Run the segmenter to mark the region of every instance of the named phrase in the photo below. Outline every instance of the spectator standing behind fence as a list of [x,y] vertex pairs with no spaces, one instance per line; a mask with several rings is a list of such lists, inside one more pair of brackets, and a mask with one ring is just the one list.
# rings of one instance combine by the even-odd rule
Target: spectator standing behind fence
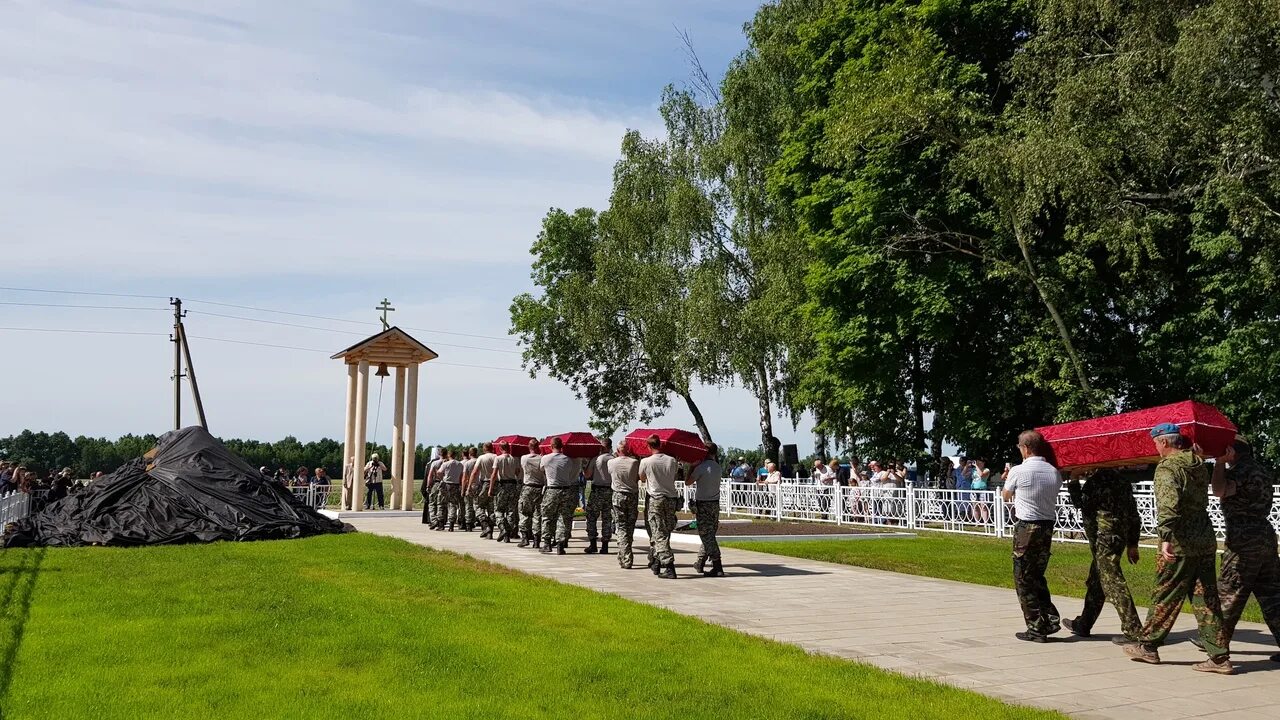
[[986,467],[985,459],[977,458],[974,462],[973,472],[971,478],[971,487],[974,491],[973,511],[975,521],[984,524],[991,524],[991,510],[985,492],[990,488],[992,476],[990,469]]
[[762,469],[763,473],[759,482],[766,484],[780,484],[782,481],[782,474],[778,469],[777,465],[773,462],[769,460]]
[[1013,548],[1013,572],[1016,591],[1024,616],[1027,631],[1014,634],[1019,640],[1046,643],[1049,636],[1061,630],[1061,616],[1051,599],[1045,575],[1050,558],[1057,499],[1061,486],[1061,474],[1052,461],[1052,452],[1042,435],[1032,429],[1020,434],[1017,444],[1024,462],[1011,469],[1003,490],[1003,499],[1014,503],[1017,522],[1014,527]]
[[736,462],[730,473],[730,480],[733,482],[746,482],[748,478],[748,473],[750,468],[743,457],[739,457]]
[[1147,618],[1139,643],[1126,644],[1123,649],[1133,660],[1153,664],[1161,663],[1158,651],[1170,632],[1188,595],[1191,599],[1204,649],[1210,659],[1193,667],[1196,671],[1225,674],[1235,674],[1222,632],[1222,617],[1217,585],[1216,564],[1217,539],[1207,511],[1210,477],[1207,467],[1190,449],[1191,443],[1173,423],[1163,423],[1152,429],[1151,436],[1161,459],[1155,470],[1154,489],[1160,550],[1157,559],[1157,577]]

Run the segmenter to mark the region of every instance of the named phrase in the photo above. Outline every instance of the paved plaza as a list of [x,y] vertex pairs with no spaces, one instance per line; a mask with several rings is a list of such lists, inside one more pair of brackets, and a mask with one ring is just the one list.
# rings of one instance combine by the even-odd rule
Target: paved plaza
[[[429,531],[416,517],[374,513],[344,514],[343,519],[363,531],[392,536],[429,547],[457,552],[537,575],[651,604],[751,634],[797,645],[809,651],[833,655],[974,690],[1006,701],[1060,710],[1080,718],[1275,718],[1280,707],[1280,664],[1268,660],[1277,649],[1264,624],[1241,623],[1231,650],[1240,674],[1230,677],[1198,674],[1189,667],[1204,657],[1188,640],[1194,633],[1194,620],[1184,612],[1169,645],[1161,649],[1164,665],[1150,666],[1132,662],[1107,639],[1119,630],[1117,618],[1108,605],[1091,640],[1068,638],[1047,644],[1023,643],[1012,636],[1023,625],[1013,590],[996,588],[725,548],[723,555],[727,578],[694,577],[691,567],[697,537],[680,539],[676,545],[678,581],[659,581],[643,565],[627,572],[619,569],[613,556],[585,555],[581,529],[564,557],[480,539],[475,533]],[[1055,598],[1061,612],[1072,617],[1082,605],[1079,599]],[[647,546],[639,530],[638,559]]]

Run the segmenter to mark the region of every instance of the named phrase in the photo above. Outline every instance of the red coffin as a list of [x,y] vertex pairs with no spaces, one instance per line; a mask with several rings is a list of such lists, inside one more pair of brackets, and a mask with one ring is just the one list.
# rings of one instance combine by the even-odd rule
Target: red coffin
[[493,441],[495,452],[500,452],[500,445],[505,442],[510,443],[511,450],[511,454],[516,457],[522,457],[530,453],[529,446],[529,442],[537,439],[531,436],[515,435],[505,435],[497,438]]
[[542,453],[546,454],[552,452],[551,440],[559,436],[563,443],[563,453],[569,457],[579,459],[588,459],[596,457],[604,451],[603,445],[592,433],[582,432],[571,432],[549,436],[543,439],[540,446]]
[[1054,449],[1059,468],[1105,467],[1152,463],[1158,460],[1150,430],[1161,423],[1176,423],[1182,433],[1198,444],[1210,456],[1220,456],[1235,438],[1237,427],[1215,407],[1195,401],[1185,401],[1168,405],[1109,416],[1037,428]]
[[706,458],[708,450],[699,435],[680,429],[638,429],[628,434],[624,441],[625,445],[639,457],[648,457],[651,453],[647,443],[650,435],[657,435],[661,441],[660,448],[663,452],[685,463],[697,464]]

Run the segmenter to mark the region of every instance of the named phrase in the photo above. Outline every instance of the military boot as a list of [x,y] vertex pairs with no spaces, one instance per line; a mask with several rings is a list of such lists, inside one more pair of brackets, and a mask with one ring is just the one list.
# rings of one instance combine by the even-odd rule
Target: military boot
[[651,561],[649,567],[654,575],[658,576],[662,570],[661,566],[655,559]]
[[693,567],[696,573],[700,574],[704,574],[706,560],[707,558],[702,556],[698,556],[694,563]]
[[548,541],[541,545],[539,552],[543,554],[548,554],[552,553],[552,544],[549,539]]
[[668,579],[676,579],[677,577],[674,566],[674,562],[672,562],[662,567],[658,575],[659,578]]
[[566,555],[567,541],[560,541],[556,546],[556,555]]
[[497,538],[496,537],[496,542],[502,543],[508,541],[508,536],[507,532],[504,527],[504,529],[500,531]]
[[723,569],[721,560],[717,558],[711,560],[711,569],[703,573],[705,577],[725,577],[726,575]]
[[542,537],[540,532],[534,534],[534,539],[533,543],[535,547],[541,546],[542,542]]
[[525,548],[530,546],[531,539],[528,534],[522,533],[521,537],[521,541],[518,546],[520,548]]
[[596,540],[591,539],[587,548],[583,551],[588,554],[597,554],[598,548]]
[[600,548],[599,550],[599,554],[605,555],[609,554],[608,545],[608,541],[606,540],[601,542]]

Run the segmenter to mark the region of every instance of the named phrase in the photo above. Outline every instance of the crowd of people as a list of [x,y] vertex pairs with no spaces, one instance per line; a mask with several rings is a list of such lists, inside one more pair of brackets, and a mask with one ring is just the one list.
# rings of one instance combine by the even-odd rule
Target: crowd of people
[[[1015,635],[1022,641],[1045,642],[1061,629],[1087,639],[1106,601],[1116,607],[1123,633],[1114,639],[1134,661],[1160,664],[1159,648],[1165,643],[1186,599],[1191,601],[1199,629],[1197,644],[1209,657],[1193,667],[1197,671],[1233,675],[1229,646],[1249,596],[1256,597],[1273,637],[1280,637],[1280,568],[1276,532],[1269,519],[1273,500],[1272,477],[1255,458],[1249,441],[1239,437],[1210,468],[1176,424],[1162,423],[1150,431],[1160,461],[1155,468],[1154,487],[1159,544],[1155,585],[1145,623],[1141,623],[1121,566],[1122,558],[1135,565],[1140,558],[1138,513],[1131,484],[1112,468],[1073,472],[1067,488],[1073,504],[1081,510],[1093,556],[1082,613],[1074,618],[1063,618],[1051,599],[1045,575],[1049,562],[1062,474],[1055,463],[1052,448],[1037,431],[1025,431],[1017,442],[1024,461],[1008,470],[1002,491],[1005,500],[1013,503],[1016,519],[1013,542],[1014,581],[1027,629]],[[1216,565],[1218,544],[1208,512],[1209,492],[1220,498],[1227,537],[1220,575]],[[1280,652],[1270,658],[1280,663]]]
[[660,578],[676,578],[675,563],[670,542],[684,498],[676,484],[682,480],[693,489],[693,509],[701,546],[693,567],[697,573],[709,576],[725,575],[716,538],[719,522],[719,497],[722,474],[717,447],[709,442],[707,458],[690,466],[665,453],[656,434],[647,438],[648,455],[642,458],[624,443],[615,453],[606,439],[602,452],[592,458],[578,459],[565,455],[561,439],[552,438],[550,452],[543,453],[536,439],[530,442],[526,452],[517,454],[509,443],[488,444],[458,452],[447,450],[429,464],[423,489],[425,505],[421,521],[437,531],[479,532],[480,537],[548,553],[566,554],[576,508],[581,507],[586,513],[587,554],[609,554],[612,539],[620,568],[631,569],[634,565],[634,532],[643,507],[644,526],[650,537],[647,566]]
[[[0,461],[0,496],[13,492],[22,492],[39,499],[44,504],[61,499],[80,490],[87,485],[84,481],[76,478],[70,467],[66,467],[58,471],[51,471],[43,477],[37,472],[17,463],[6,461]],[[101,473],[94,473],[94,478],[101,476]]]

